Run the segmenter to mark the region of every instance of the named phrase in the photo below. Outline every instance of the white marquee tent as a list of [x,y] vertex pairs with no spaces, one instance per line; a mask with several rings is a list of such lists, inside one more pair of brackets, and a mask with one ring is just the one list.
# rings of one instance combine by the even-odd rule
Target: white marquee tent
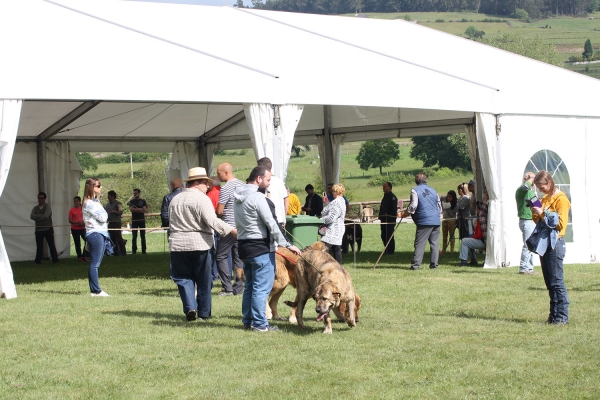
[[[284,178],[291,144],[319,144],[324,181],[339,179],[339,146],[345,141],[466,132],[479,184],[485,183],[491,198],[486,267],[518,266],[521,244],[513,195],[525,169],[552,169],[573,204],[566,263],[595,263],[600,243],[599,212],[591,200],[599,198],[600,190],[594,179],[600,163],[593,153],[600,143],[600,111],[588,94],[600,90],[600,81],[401,20],[390,21],[261,11],[235,8],[102,0],[5,0],[0,2],[0,118],[0,227],[0,290],[5,298],[16,297],[10,262],[34,258],[33,228],[28,216],[38,190],[47,191],[56,221],[64,221],[81,172],[73,151],[173,151],[172,172],[184,175],[191,165],[211,166],[213,150],[254,147],[257,155],[273,157],[277,174]],[[68,254],[69,235],[68,228],[55,230],[57,249]]]

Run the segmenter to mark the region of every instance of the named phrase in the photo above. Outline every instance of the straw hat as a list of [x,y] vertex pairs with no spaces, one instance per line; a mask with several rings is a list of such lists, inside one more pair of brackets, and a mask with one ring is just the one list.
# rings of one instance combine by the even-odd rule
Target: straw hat
[[205,168],[201,167],[197,167],[189,169],[188,174],[188,179],[185,179],[184,182],[187,182],[195,180],[206,179],[210,179],[207,175]]

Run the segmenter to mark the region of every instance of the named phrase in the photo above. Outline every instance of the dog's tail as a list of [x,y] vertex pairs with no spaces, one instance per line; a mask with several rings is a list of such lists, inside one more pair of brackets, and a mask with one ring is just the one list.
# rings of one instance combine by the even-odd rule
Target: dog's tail
[[297,302],[288,301],[284,301],[284,305],[285,304],[290,307],[292,308],[296,308],[297,306]]

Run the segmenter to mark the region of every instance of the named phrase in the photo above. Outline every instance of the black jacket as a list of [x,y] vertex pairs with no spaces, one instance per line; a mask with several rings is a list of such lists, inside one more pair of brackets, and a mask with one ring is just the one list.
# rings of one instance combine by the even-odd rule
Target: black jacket
[[380,207],[379,214],[379,218],[381,222],[395,222],[397,215],[398,201],[396,196],[391,191],[385,194],[381,202]]
[[174,197],[182,192],[182,188],[176,188],[174,191],[165,196],[164,196],[161,209],[161,215],[160,213],[162,223],[161,226],[164,227],[169,227],[169,216],[168,211],[170,203]]

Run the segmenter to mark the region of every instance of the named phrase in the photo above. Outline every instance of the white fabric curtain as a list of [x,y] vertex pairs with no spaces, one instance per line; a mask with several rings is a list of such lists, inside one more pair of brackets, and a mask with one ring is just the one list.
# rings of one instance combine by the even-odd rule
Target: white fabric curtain
[[[290,104],[275,106],[269,104],[259,103],[253,103],[251,104],[244,104],[244,111],[250,134],[250,137],[257,160],[264,157],[270,158],[273,164],[273,173],[285,182],[295,132],[303,112],[303,105]],[[275,127],[274,120],[277,110],[279,113],[279,127]]]
[[489,209],[487,223],[487,233],[486,256],[484,268],[497,268],[503,266],[506,251],[505,250],[502,208],[503,210],[501,187],[499,173],[499,142],[496,136],[496,118],[493,114],[483,113],[476,113],[476,119],[477,141],[481,164],[482,175],[489,195]]
[[54,236],[56,249],[60,258],[66,258],[70,257],[70,246],[71,242],[70,229],[70,225],[68,221],[68,212],[72,205],[72,198],[78,194],[80,186],[80,179],[82,175],[82,171],[79,163],[71,152],[70,147],[68,142],[44,142],[46,157],[46,172],[47,170],[46,190],[48,201],[52,208],[52,222],[54,229]]
[[476,161],[477,147],[476,132],[475,125],[471,124],[469,125],[465,125],[465,129],[468,149],[469,154],[470,158],[473,175],[476,176],[477,174],[476,168],[477,168]]
[[[1,196],[6,183],[13,155],[20,118],[22,104],[22,100],[2,100],[0,103],[0,196]],[[13,274],[7,252],[5,247],[1,229],[0,230],[0,296],[7,299],[17,298],[16,288],[14,282]]]
[[169,181],[174,178],[187,179],[189,169],[200,166],[199,156],[196,144],[187,142],[176,142],[176,143],[172,151],[172,155],[167,174],[167,180]]
[[340,179],[341,150],[341,146],[345,136],[344,134],[340,134],[336,135],[331,135],[333,154],[333,177],[334,175],[333,183],[338,183]]

